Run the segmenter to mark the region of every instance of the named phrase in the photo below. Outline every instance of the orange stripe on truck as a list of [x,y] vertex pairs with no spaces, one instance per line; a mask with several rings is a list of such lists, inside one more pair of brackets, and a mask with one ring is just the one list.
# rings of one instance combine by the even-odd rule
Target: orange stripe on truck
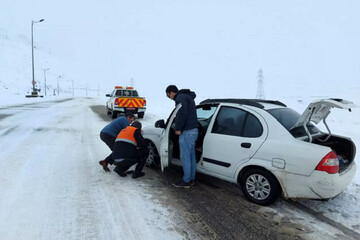
[[124,99],[120,98],[118,98],[118,106],[121,106],[123,103]]
[[140,98],[118,98],[118,106],[121,107],[135,107],[140,108],[144,107],[145,100]]

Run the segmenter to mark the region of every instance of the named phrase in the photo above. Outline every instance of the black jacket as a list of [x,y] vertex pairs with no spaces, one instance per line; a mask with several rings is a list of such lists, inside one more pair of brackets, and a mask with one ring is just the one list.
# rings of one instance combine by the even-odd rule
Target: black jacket
[[197,117],[196,110],[196,106],[194,100],[196,96],[196,94],[188,89],[182,89],[177,92],[174,98],[176,105],[181,104],[181,107],[178,112],[176,116],[175,123],[175,129],[181,131],[193,129],[198,127]]
[[119,141],[115,142],[113,152],[113,159],[127,158],[128,159],[136,159],[138,156],[137,152],[139,147],[140,148],[147,148],[147,143],[145,139],[143,137],[140,129],[136,129],[134,133],[134,137],[137,143],[137,147],[134,145],[130,143],[122,141]]

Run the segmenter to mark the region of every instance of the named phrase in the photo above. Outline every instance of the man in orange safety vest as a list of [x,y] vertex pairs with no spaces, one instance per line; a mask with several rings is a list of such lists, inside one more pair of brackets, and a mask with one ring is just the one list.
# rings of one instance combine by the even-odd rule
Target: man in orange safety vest
[[132,175],[132,178],[136,178],[144,176],[146,174],[142,170],[144,166],[149,153],[148,144],[141,134],[141,130],[142,124],[138,121],[134,121],[129,126],[124,129],[120,131],[115,141],[113,152],[113,159],[116,166],[114,170],[117,173],[122,177],[125,177],[127,174],[127,170],[132,166],[137,163],[137,165]]

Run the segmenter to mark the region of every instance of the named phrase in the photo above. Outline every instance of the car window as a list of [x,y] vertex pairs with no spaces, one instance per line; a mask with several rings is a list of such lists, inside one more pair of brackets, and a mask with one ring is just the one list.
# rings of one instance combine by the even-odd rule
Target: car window
[[248,112],[241,109],[230,107],[222,107],[217,115],[213,126],[212,133],[222,134],[226,135],[246,137],[257,137],[262,136],[263,128],[259,120],[252,114]]
[[[303,126],[298,127],[293,129],[291,129],[300,118],[301,116],[299,113],[292,109],[288,108],[280,108],[278,109],[274,109],[266,110],[283,126],[295,137],[300,137],[305,136],[307,135],[305,130]],[[307,127],[308,129],[311,134],[319,133],[321,131],[313,124],[308,122]]]
[[[307,134],[304,127],[302,126],[300,126],[290,130],[289,132],[295,137],[300,137],[307,136]],[[312,124],[307,124],[307,127],[311,135],[316,134],[321,132],[317,127]]]
[[288,108],[279,108],[277,109],[273,109],[267,110],[272,116],[276,118],[278,122],[282,125],[288,130],[289,130],[293,127],[300,117],[301,116],[299,113],[292,109]]
[[211,119],[217,107],[218,106],[214,106],[204,105],[205,106],[201,106],[197,107],[196,112],[197,110],[197,116],[198,120],[204,120]]
[[137,91],[131,91],[131,96],[136,97],[138,97],[138,95]]
[[244,130],[242,136],[245,137],[257,137],[261,136],[263,132],[263,128],[262,125],[258,119],[252,114],[248,113],[247,116],[244,127]]
[[201,139],[196,143],[200,144],[204,137],[204,136],[206,133],[211,120],[218,106],[218,104],[214,105],[203,105],[197,106],[197,110],[196,108],[197,113],[197,117],[199,125],[199,135],[198,139]]
[[117,90],[116,92],[116,96],[121,96],[128,97],[126,96],[133,97],[137,97],[138,95],[137,91],[131,90]]

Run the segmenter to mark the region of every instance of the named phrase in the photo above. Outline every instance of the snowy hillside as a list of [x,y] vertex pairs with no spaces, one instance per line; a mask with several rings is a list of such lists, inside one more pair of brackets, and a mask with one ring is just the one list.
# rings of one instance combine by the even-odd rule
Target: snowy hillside
[[[73,92],[73,83],[74,85],[74,93],[78,96],[98,96],[101,88],[95,84],[87,83],[86,79],[81,79],[75,78],[76,74],[76,61],[71,59],[65,59],[53,54],[50,49],[46,49],[39,44],[34,39],[34,61],[35,63],[34,72],[36,84],[36,88],[41,89],[40,95],[45,95],[45,79],[46,77],[47,96],[52,96],[57,95],[58,85],[59,87],[59,96],[72,96]],[[22,33],[14,35],[8,34],[6,29],[2,28],[0,24],[0,96],[21,97],[32,92],[32,66],[31,39],[28,34]]]

